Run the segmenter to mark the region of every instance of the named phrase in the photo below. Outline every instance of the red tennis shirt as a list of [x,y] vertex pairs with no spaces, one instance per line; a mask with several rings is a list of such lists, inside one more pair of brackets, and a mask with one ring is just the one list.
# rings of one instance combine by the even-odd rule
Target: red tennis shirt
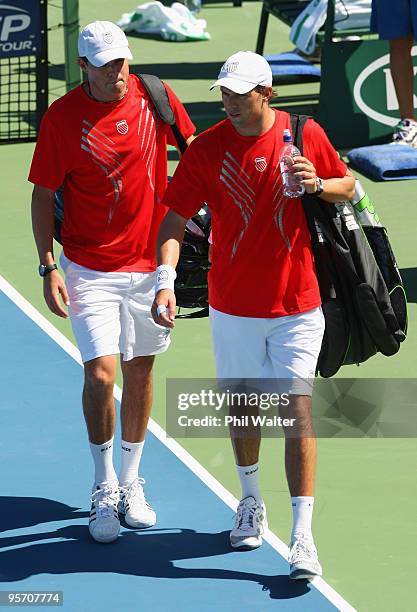
[[[284,196],[279,164],[279,158],[283,143],[283,130],[291,127],[288,113],[276,111],[274,125],[265,133],[257,137],[239,135],[228,119],[224,120],[198,136],[185,153],[164,196],[164,203],[183,217],[192,217],[200,208],[202,202],[207,202],[211,211],[213,238],[212,266],[209,276],[209,299],[211,306],[222,312],[239,316],[262,317],[276,317],[304,312],[319,306],[321,302],[308,227],[300,198],[290,199]],[[314,165],[320,178],[344,177],[348,170],[330,143],[323,129],[312,120],[308,120],[303,131],[304,154]]]
[[[43,118],[29,176],[32,183],[54,190],[64,184],[65,215],[62,231],[62,238],[65,256],[80,265],[102,271],[118,271],[145,272],[155,269],[156,238],[160,223],[166,211],[160,202],[167,185],[167,143],[176,145],[171,129],[158,118],[142,84],[136,76],[130,74],[128,92],[122,100],[112,103],[99,103],[89,98],[80,85],[52,104]],[[186,139],[194,133],[195,127],[176,95],[166,86],[170,102],[175,114],[178,127]]]

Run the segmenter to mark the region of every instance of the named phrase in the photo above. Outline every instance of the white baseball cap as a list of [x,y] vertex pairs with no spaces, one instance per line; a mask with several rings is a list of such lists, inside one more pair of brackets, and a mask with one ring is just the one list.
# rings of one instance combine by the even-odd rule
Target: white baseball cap
[[259,85],[266,86],[272,86],[272,71],[266,59],[260,55],[250,51],[239,51],[228,58],[222,67],[218,76],[218,80],[209,88],[212,89],[217,86],[223,86],[238,94],[245,94]]
[[125,33],[118,26],[111,22],[107,21],[96,21],[84,27],[79,34],[78,43],[78,52],[80,57],[87,57],[88,61],[96,67],[100,67],[113,60],[121,58],[133,59]]

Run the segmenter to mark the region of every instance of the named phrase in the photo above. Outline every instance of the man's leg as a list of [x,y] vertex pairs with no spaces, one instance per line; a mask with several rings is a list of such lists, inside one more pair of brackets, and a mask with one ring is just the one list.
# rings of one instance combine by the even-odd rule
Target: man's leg
[[152,370],[155,358],[153,354],[149,356],[144,356],[136,357],[128,361],[121,360],[121,365],[123,377],[123,390],[121,406],[121,414],[122,436],[123,441],[133,443],[139,443],[144,441],[152,406],[153,392]]
[[114,435],[115,421],[115,407],[113,391],[116,373],[116,355],[109,355],[90,360],[84,364],[83,408],[90,442],[97,445],[101,445],[111,439]]
[[231,439],[238,473],[240,480],[242,492],[242,499],[249,496],[254,497],[258,502],[262,503],[262,498],[259,487],[258,478],[258,469],[259,453],[261,438],[259,428],[251,428],[251,437],[243,437],[239,436],[238,428],[231,427],[230,430]]
[[295,419],[295,428],[284,428],[286,436],[285,445],[285,464],[287,480],[291,496],[314,496],[314,491],[316,460],[316,439],[314,433],[311,416],[312,410],[312,400],[310,396],[302,395],[293,395],[290,399],[290,405],[285,411],[281,410],[280,414],[285,418],[291,419]]
[[411,119],[416,120],[413,97],[414,95],[414,77],[411,50],[414,42],[411,36],[410,37],[395,39],[389,41],[390,47],[390,60],[391,72],[397,97],[399,104],[401,119]]
[[120,360],[123,376],[123,391],[121,405],[122,449],[122,462],[119,480],[121,486],[127,486],[137,479],[147,428],[152,406],[153,391],[152,370],[154,359],[154,355],[137,357],[127,361]]
[[[259,486],[259,451],[261,439],[260,426],[242,427],[238,426],[230,426],[230,434],[235,457],[237,471],[241,486],[241,500],[237,510],[235,524],[230,534],[231,547],[243,550],[251,550],[259,547],[262,543],[262,536],[267,526],[266,512]],[[237,418],[242,417],[243,411],[232,411]],[[244,412],[250,418],[256,411]]]
[[121,360],[121,364],[123,376],[123,390],[121,408],[122,442],[122,463],[119,477],[121,498],[118,510],[125,514],[125,520],[130,526],[138,528],[146,528],[154,525],[156,521],[156,515],[150,504],[146,500],[143,489],[144,479],[138,477],[139,467],[147,428],[152,406],[153,390],[152,371],[154,355],[136,357],[127,361]]
[[91,536],[99,542],[110,542],[117,538],[120,528],[117,507],[119,500],[119,492],[117,476],[113,466],[113,441],[115,422],[115,409],[113,392],[116,373],[117,355],[119,351],[120,321],[119,312],[123,294],[130,285],[130,277],[127,273],[110,274],[86,268],[70,261],[62,253],[60,261],[66,276],[66,284],[70,299],[69,311],[73,330],[84,364],[83,408],[95,469],[95,474],[89,528]]
[[285,466],[288,485],[291,497],[294,518],[291,539],[299,535],[312,539],[312,531],[311,527],[313,507],[317,449],[316,440],[311,417],[312,411],[312,400],[310,396],[304,395],[291,395],[289,406],[280,410],[281,418],[296,419],[293,427],[284,428],[285,436]]
[[292,502],[293,520],[290,549],[290,577],[297,579],[304,578],[311,578],[322,573],[312,535],[312,519],[314,500],[314,492],[316,461],[316,440],[312,422],[312,401],[310,396],[302,395],[291,395],[289,406],[279,411],[282,418],[295,419],[295,426],[285,429],[285,464],[287,480]]
[[314,490],[316,459],[316,442],[312,419],[312,402],[311,395],[313,387],[315,370],[324,332],[324,317],[319,307],[306,312],[271,321],[271,332],[268,339],[269,350],[278,388],[281,387],[281,395],[288,394],[289,404],[280,403],[279,412],[282,419],[295,419],[291,427],[284,427],[285,441],[285,466],[293,514],[293,527],[291,535],[290,556],[290,576],[294,578],[308,578],[322,573],[313,540],[311,527],[314,499]]
[[[218,378],[223,386],[230,387],[237,393],[247,392],[246,385],[240,388],[239,380],[252,378],[256,379],[261,377],[266,356],[266,346],[263,334],[262,320],[248,317],[239,317],[226,314],[210,308],[210,318]],[[266,514],[258,482],[259,472],[258,460],[260,443],[260,428],[251,427],[249,432],[247,427],[232,424],[230,432],[236,463],[236,467],[242,490],[241,501],[238,507],[234,526],[230,534],[231,547],[242,549],[251,549],[259,547],[262,542],[262,535],[267,525]],[[242,410],[238,405],[230,406],[230,414],[238,419],[245,414],[252,414],[246,410]]]
[[84,363],[84,371],[85,379],[83,393],[83,407],[90,443],[90,447],[95,467],[95,484],[93,490],[89,529],[93,539],[106,544],[116,539],[120,530],[120,525],[117,512],[117,507],[119,496],[117,476],[113,466],[113,441],[115,422],[115,409],[113,391],[116,372],[116,358],[113,354],[93,359]]

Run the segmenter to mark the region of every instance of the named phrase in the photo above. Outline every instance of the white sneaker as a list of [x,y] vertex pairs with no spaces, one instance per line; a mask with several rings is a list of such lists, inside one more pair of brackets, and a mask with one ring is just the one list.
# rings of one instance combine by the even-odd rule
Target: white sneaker
[[120,499],[118,507],[120,513],[124,514],[126,522],[129,526],[137,528],[146,528],[155,525],[156,521],[156,513],[146,499],[144,493],[143,486],[146,481],[142,478],[137,478],[131,483],[125,486],[120,486]]
[[248,496],[239,503],[235,518],[235,524],[230,533],[230,543],[233,548],[244,550],[251,550],[259,547],[262,543],[262,536],[267,526],[266,512],[264,504],[259,504],[253,496]]
[[408,145],[417,148],[417,121],[410,119],[402,119],[395,127],[393,137],[392,144]]
[[319,562],[316,548],[312,539],[303,536],[305,535],[301,534],[296,536],[290,545],[289,561],[290,565],[289,577],[293,579],[311,579],[322,574],[322,568]]
[[89,531],[94,540],[103,543],[108,543],[113,541],[118,537],[120,530],[120,523],[117,510],[119,496],[118,481],[94,486],[91,499],[92,504],[90,512]]

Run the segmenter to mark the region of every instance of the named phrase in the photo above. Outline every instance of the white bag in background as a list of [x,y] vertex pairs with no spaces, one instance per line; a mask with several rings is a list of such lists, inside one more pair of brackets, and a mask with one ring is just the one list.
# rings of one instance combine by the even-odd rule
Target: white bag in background
[[127,33],[134,32],[148,34],[159,34],[162,39],[172,41],[181,41],[210,40],[211,36],[205,29],[207,24],[205,20],[196,18],[184,4],[178,2],[174,2],[171,7],[164,6],[160,1],[153,1],[137,6],[133,13],[124,13],[121,18],[116,24]]
[[[312,0],[302,12],[298,16],[291,27],[290,36],[290,41],[299,49],[304,53],[308,55],[314,53],[316,45],[316,35],[326,20],[328,0]],[[335,11],[335,29],[339,30],[361,28],[369,28],[371,12],[371,0],[336,0]]]

